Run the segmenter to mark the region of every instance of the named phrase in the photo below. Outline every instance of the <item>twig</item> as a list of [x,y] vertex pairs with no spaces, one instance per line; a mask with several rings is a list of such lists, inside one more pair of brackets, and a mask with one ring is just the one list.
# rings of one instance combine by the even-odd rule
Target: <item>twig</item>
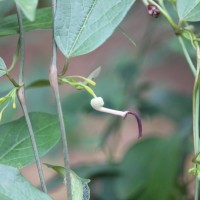
[[43,191],[47,193],[47,190],[44,177],[38,150],[36,142],[35,137],[30,119],[27,108],[25,100],[24,89],[24,85],[23,87],[24,81],[24,40],[23,25],[21,12],[19,7],[16,4],[17,9],[17,13],[19,26],[20,42],[20,68],[19,81],[19,85],[21,86],[18,91],[18,99],[21,105],[26,121],[30,136],[33,149],[37,167],[41,184]]
[[178,38],[183,50],[183,52],[187,61],[192,72],[195,77],[196,74],[196,70],[192,61],[189,55],[183,40],[181,36],[178,36]]
[[39,154],[36,142],[35,137],[32,126],[28,112],[27,107],[25,102],[24,91],[24,87],[22,86],[18,91],[18,99],[20,103],[23,110],[26,121],[30,136],[33,149],[35,158],[38,171],[41,185],[44,192],[47,193],[47,190],[43,173],[41,162],[39,156]]
[[[69,157],[67,140],[65,126],[62,109],[60,98],[58,83],[58,75],[56,63],[56,46],[54,38],[54,32],[53,34],[53,39],[52,44],[53,42],[52,51],[52,62],[50,68],[49,78],[52,89],[53,89],[56,100],[58,116],[60,125],[62,142],[63,146],[64,161],[66,177],[66,184],[67,194],[68,200],[72,200],[71,180],[70,171]],[[56,0],[52,0],[52,4],[53,10],[52,14],[53,16],[53,21],[54,21],[56,6]]]

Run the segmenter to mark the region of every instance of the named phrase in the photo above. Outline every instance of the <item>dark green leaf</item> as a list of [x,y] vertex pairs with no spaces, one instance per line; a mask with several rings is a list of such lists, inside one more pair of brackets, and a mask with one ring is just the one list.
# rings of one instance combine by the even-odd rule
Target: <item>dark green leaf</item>
[[154,110],[156,110],[172,119],[179,121],[184,118],[189,116],[193,114],[192,113],[191,107],[192,103],[190,98],[182,94],[176,93],[178,92],[170,91],[169,89],[162,87],[155,87],[154,89],[150,90],[148,94],[145,98],[147,99],[147,103],[150,103],[148,104],[156,109]]
[[[51,8],[44,8],[42,9],[38,9],[36,12],[36,19],[32,22],[31,22],[25,18],[23,18],[23,23],[25,33],[26,32],[34,30],[43,29],[51,29],[52,27],[52,17]],[[10,16],[0,19],[0,37],[9,35],[13,35],[18,34],[18,25],[17,16],[15,15],[10,15]]]
[[[24,117],[23,117],[15,121],[4,124],[0,126],[0,163],[6,164],[14,167],[21,168],[29,164],[34,162],[34,156],[28,130],[25,121]],[[57,144],[60,138],[58,122],[56,116],[45,113],[30,113],[31,121],[33,125],[33,130],[34,130],[38,148],[39,150],[40,156],[44,156],[49,150]]]
[[135,145],[130,148],[121,163],[121,176],[123,176],[118,178],[116,190],[120,199],[130,199],[147,200],[145,199],[154,200],[165,200],[170,199],[171,192],[176,180],[176,178],[181,161],[182,157],[182,146],[183,140],[179,136],[175,135],[168,139],[156,138],[148,138],[141,141]]
[[78,0],[74,1],[66,0],[59,0],[57,3],[57,7],[55,21],[55,30],[54,30],[56,42],[58,46],[61,51],[65,56],[70,57],[81,55],[92,51],[101,45],[109,37],[110,37],[113,32],[126,15],[128,11],[135,1],[136,0],[108,0],[92,0],[86,1]]
[[118,164],[117,166],[117,164],[107,163],[109,164],[87,165],[79,166],[75,168],[74,167],[74,171],[81,175],[83,177],[85,177],[91,179],[100,177],[109,176],[115,176],[119,174]]
[[52,198],[51,198],[46,194],[37,189],[26,180],[20,173],[18,169],[8,166],[0,164],[0,199],[3,200],[48,200],[52,200]]
[[15,0],[16,3],[20,8],[24,14],[30,21],[34,21],[35,17],[36,7],[37,9],[38,0]]
[[186,21],[194,22],[196,21],[200,21],[200,11],[199,13],[200,7],[200,0],[192,0],[194,1],[186,0],[177,0],[177,9],[179,17],[179,18],[182,22],[183,20]]
[[49,80],[38,80],[36,81],[35,81],[31,83],[28,85],[27,84],[27,88],[32,88],[43,87],[50,86],[50,84]]
[[3,0],[5,1],[0,1],[0,17],[4,16],[5,14],[11,10],[14,6],[15,5],[13,0]]

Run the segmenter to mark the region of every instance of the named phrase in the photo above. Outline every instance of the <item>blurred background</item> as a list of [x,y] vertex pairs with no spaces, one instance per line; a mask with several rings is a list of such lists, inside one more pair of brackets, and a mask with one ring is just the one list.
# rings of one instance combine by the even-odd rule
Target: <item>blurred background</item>
[[[66,127],[70,154],[71,167],[81,178],[90,178],[91,200],[190,200],[193,196],[193,175],[188,174],[188,170],[192,165],[191,161],[193,157],[192,130],[192,104],[191,100],[193,84],[193,76],[188,67],[177,39],[171,28],[162,16],[158,18],[150,17],[141,1],[136,1],[134,6],[120,25],[135,42],[136,47],[131,44],[118,30],[100,47],[92,53],[72,59],[66,75],[79,75],[87,77],[90,72],[100,66],[102,68],[100,76],[95,80],[97,84],[94,89],[95,93],[103,98],[105,102],[105,107],[121,110],[135,110],[141,115],[143,127],[143,137],[138,140],[137,123],[131,115],[124,120],[116,116],[112,116],[94,111],[90,106],[91,96],[84,91],[78,91],[70,86],[61,86],[63,111],[67,121]],[[25,49],[26,85],[41,79],[48,79],[48,73],[51,60],[51,30],[46,30],[29,32],[25,34],[26,45]],[[26,93],[29,111],[36,111],[52,113],[56,114],[55,100],[49,87],[27,88]],[[44,166],[45,177],[50,193],[55,200],[64,200],[66,195],[62,179],[52,170]],[[0,37],[0,55],[9,66],[17,44],[17,36]],[[43,158],[41,162],[57,165],[63,165],[62,146],[61,142]],[[35,185],[39,187],[39,180],[35,164],[21,169],[23,175]],[[0,17],[16,12],[12,0],[0,2]],[[1,123],[5,123],[23,115],[20,109],[8,109],[5,114]],[[5,79],[1,77],[0,94],[6,93],[11,86]],[[64,64],[64,56],[58,51],[58,65],[61,69]],[[50,6],[50,0],[39,0],[39,7]],[[190,49],[190,55],[194,58],[195,54],[189,44],[186,45]],[[173,8],[168,5],[172,15],[176,18]],[[11,73],[17,77],[18,67]],[[195,26],[199,26],[196,22]]]

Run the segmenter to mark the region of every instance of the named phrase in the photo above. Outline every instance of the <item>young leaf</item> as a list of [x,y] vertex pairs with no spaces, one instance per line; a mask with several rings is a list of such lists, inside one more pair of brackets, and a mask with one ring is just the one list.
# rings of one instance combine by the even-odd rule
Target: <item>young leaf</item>
[[[52,18],[51,8],[41,8],[43,9],[38,9],[36,12],[36,17],[34,21],[32,22],[23,17],[23,27],[25,32],[41,29],[48,29],[52,28]],[[18,34],[18,25],[17,16],[15,15],[10,15],[1,19],[0,20],[0,37],[10,35],[14,35]]]
[[48,195],[37,189],[23,177],[20,173],[18,169],[8,166],[0,164],[0,199],[3,200],[34,200],[38,199],[47,200],[53,200]]
[[3,59],[0,57],[0,77],[6,74],[7,68]]
[[32,88],[45,87],[50,86],[50,84],[49,80],[43,79],[39,80],[33,82],[26,86],[28,87],[25,88]]
[[15,0],[16,4],[20,7],[25,16],[31,21],[34,21],[35,17],[36,7],[37,9],[38,0]]
[[97,68],[89,74],[88,79],[94,80],[94,79],[98,77],[101,71],[101,67],[99,67]]
[[[89,200],[90,198],[90,191],[88,185],[88,183],[91,181],[88,179],[84,179],[78,176],[75,172],[71,170],[70,177],[71,175],[72,185],[72,200]],[[47,166],[48,167],[53,169],[54,170],[65,179],[65,168],[61,166],[56,166],[48,164],[46,164]]]
[[72,57],[85,54],[90,52],[94,50],[107,40],[107,38],[110,37],[113,32],[124,18],[128,11],[135,1],[136,0],[97,0],[90,0],[86,1],[78,0],[74,1],[68,0],[57,0],[57,7],[55,19],[55,24],[54,28],[55,38],[57,45],[63,54],[67,57]]
[[193,1],[187,0],[177,0],[177,9],[180,20],[181,21],[189,21],[191,22],[200,21],[200,0],[191,0]]
[[[25,118],[23,117],[15,121],[4,124],[0,126],[0,163],[9,165],[14,167],[21,168],[25,166],[34,162],[35,161],[31,143],[27,127],[25,122]],[[33,130],[35,131],[35,135],[40,155],[40,156],[44,156],[47,152],[57,144],[60,138],[58,122],[56,116],[45,113],[41,113],[30,113],[31,121],[33,125]]]

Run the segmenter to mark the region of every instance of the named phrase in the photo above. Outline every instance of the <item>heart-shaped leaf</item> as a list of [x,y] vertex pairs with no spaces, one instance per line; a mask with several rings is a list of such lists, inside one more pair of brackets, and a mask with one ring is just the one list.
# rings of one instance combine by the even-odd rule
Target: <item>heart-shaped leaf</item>
[[187,0],[177,0],[177,9],[179,17],[181,21],[189,21],[191,22],[200,21],[200,0],[191,0],[193,1]]
[[34,21],[35,17],[36,7],[37,9],[38,0],[15,0],[16,4],[20,7],[25,16],[31,21]]
[[54,28],[55,38],[57,45],[63,54],[67,57],[72,57],[85,54],[94,50],[107,40],[107,38],[110,37],[113,32],[117,27],[123,19],[135,1],[136,0],[89,0],[85,1],[79,0],[74,1],[68,0],[57,0],[57,7],[55,19],[55,24]]
[[26,180],[20,173],[18,169],[5,165],[0,164],[0,199],[3,200],[40,200],[38,199],[47,200],[53,200],[48,195],[37,189]]
[[[24,117],[23,117],[15,121],[4,124],[0,126],[0,163],[8,165],[19,168],[21,168],[35,161],[32,147],[26,123]],[[43,113],[30,113],[30,118],[32,123],[40,156],[44,156],[47,152],[57,144],[60,139],[59,128],[56,116],[51,114]]]

